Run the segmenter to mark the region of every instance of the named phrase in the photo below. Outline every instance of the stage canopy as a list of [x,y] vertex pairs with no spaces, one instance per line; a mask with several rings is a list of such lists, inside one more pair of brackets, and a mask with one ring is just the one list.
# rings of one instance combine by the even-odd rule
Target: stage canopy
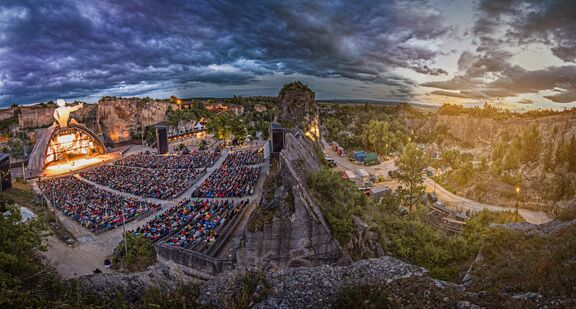
[[71,123],[66,127],[61,127],[55,124],[48,128],[41,130],[38,135],[28,163],[28,177],[43,177],[46,167],[63,164],[75,166],[75,163],[89,162],[91,158],[101,155],[106,153],[106,148],[100,138],[86,127],[76,123]]

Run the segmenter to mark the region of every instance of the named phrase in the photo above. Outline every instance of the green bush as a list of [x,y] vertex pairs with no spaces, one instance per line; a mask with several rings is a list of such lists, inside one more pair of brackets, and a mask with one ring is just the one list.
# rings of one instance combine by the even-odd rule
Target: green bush
[[[116,249],[113,259],[114,267],[121,267],[126,270],[132,272],[141,271],[145,270],[148,266],[153,265],[156,261],[156,253],[153,244],[144,237],[140,235],[135,237],[134,234],[128,233],[126,239],[123,240]],[[125,244],[127,240],[127,255]]]
[[335,172],[328,170],[323,170],[309,175],[307,182],[313,196],[318,202],[334,237],[342,244],[346,244],[349,240],[353,231],[352,215],[361,215],[362,209],[366,209],[369,202],[367,197],[363,194],[351,183],[344,180]]

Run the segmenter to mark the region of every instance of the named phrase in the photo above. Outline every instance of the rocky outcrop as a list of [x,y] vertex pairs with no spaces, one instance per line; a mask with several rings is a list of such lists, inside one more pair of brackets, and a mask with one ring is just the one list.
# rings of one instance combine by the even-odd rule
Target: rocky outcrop
[[353,216],[353,232],[350,240],[344,247],[347,251],[356,258],[380,257],[386,255],[380,242],[378,233],[370,230],[369,225],[360,218],[356,216]]
[[273,207],[279,208],[275,213],[275,217],[260,230],[254,231],[245,231],[243,240],[237,251],[237,258],[238,268],[257,267],[261,268],[274,267],[286,267],[311,266],[325,264],[346,263],[351,260],[337,241],[332,238],[330,230],[323,217],[319,207],[308,192],[306,182],[306,174],[320,170],[321,165],[316,156],[316,144],[310,141],[300,130],[291,133],[287,133],[285,139],[285,148],[280,154],[280,170],[281,186],[277,188],[275,196],[279,199]]
[[546,223],[540,224],[534,224],[526,222],[517,222],[502,224],[493,224],[489,226],[492,228],[504,228],[506,229],[520,231],[527,235],[544,237],[552,235],[557,233],[575,224],[576,224],[576,219],[568,221],[564,221],[554,220]]
[[[225,308],[242,296],[250,297],[254,304],[251,308],[332,308],[336,305],[369,308],[475,308],[486,307],[490,308],[505,307],[515,308],[525,306],[532,307],[543,305],[538,295],[508,295],[485,292],[468,292],[462,286],[430,278],[426,269],[406,263],[391,257],[386,256],[378,259],[363,260],[347,266],[323,266],[307,268],[294,268],[259,274],[228,274],[207,282],[200,287],[200,296],[197,302],[202,305],[215,308]],[[247,289],[243,285],[247,280],[240,279],[261,276],[251,294],[246,296]]]
[[143,127],[156,124],[167,120],[166,112],[169,107],[176,108],[172,102],[135,98],[112,98],[106,97],[101,99],[98,103],[97,117],[98,131],[102,133],[111,141],[115,143],[131,140],[133,133],[139,130]]
[[277,121],[288,127],[297,127],[307,132],[314,128],[318,128],[319,110],[315,100],[315,94],[305,85],[299,82],[293,82],[284,86],[279,93],[277,100],[277,106],[276,121]]
[[146,289],[155,287],[162,291],[173,291],[180,285],[194,280],[179,270],[170,268],[166,266],[155,265],[151,270],[135,273],[96,274],[85,276],[76,279],[86,294],[96,294],[101,297],[112,298],[122,295],[126,299],[132,301],[136,301],[140,299]]

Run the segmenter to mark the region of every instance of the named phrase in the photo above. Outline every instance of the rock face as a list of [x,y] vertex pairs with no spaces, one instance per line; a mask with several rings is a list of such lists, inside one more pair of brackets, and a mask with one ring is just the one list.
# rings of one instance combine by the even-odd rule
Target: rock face
[[306,132],[315,126],[317,129],[319,116],[318,115],[319,110],[315,100],[315,94],[305,85],[299,82],[294,82],[284,86],[279,93],[277,100],[277,111],[276,120],[286,126],[291,127],[298,127]]
[[421,128],[428,131],[441,126],[447,128],[451,134],[458,139],[471,145],[493,144],[499,141],[503,134],[515,135],[522,134],[523,130],[528,127],[533,123],[537,125],[540,134],[544,141],[559,141],[561,137],[569,138],[576,135],[576,113],[539,117],[533,119],[527,118],[521,118],[505,120],[498,120],[487,118],[475,117],[467,115],[443,115],[437,114]]
[[[18,126],[20,130],[39,128],[49,126],[54,122],[53,114],[56,106],[52,104],[43,106],[39,105],[20,108],[20,113],[18,116]],[[96,129],[96,120],[97,104],[84,104],[84,107],[72,113],[71,118],[75,119],[80,123],[92,130]]]
[[[280,176],[282,185],[276,191],[275,196],[282,201],[273,206],[279,208],[271,222],[265,224],[261,231],[245,231],[244,239],[237,251],[237,258],[238,268],[255,267],[263,268],[270,267],[286,267],[309,266],[351,262],[350,258],[337,241],[333,239],[319,207],[308,193],[306,182],[306,173],[320,170],[321,165],[316,156],[316,144],[311,142],[300,130],[287,134],[285,138],[285,148],[280,154]],[[269,204],[265,200],[264,205]]]
[[137,131],[143,126],[153,125],[167,120],[166,112],[169,107],[176,108],[174,104],[164,101],[159,101],[136,98],[110,98],[104,97],[98,103],[97,117],[98,131],[104,134],[111,141],[115,143],[131,140],[131,134]]

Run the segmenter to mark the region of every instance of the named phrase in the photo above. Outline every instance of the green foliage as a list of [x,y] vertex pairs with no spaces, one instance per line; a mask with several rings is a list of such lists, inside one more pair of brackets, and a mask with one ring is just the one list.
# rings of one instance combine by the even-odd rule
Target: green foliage
[[398,149],[400,144],[403,142],[397,140],[397,136],[390,130],[390,126],[389,122],[385,121],[371,120],[368,124],[364,126],[362,137],[363,144],[369,149],[373,150],[380,154],[388,154],[389,151],[393,149]]
[[470,115],[476,117],[490,118],[497,120],[505,120],[515,118],[536,118],[538,117],[556,115],[566,113],[576,113],[576,108],[573,108],[560,111],[549,109],[541,109],[524,112],[516,112],[503,108],[498,108],[486,103],[483,107],[466,107],[456,104],[445,104],[440,107],[437,112],[438,114],[447,115]]
[[398,169],[397,179],[407,188],[405,193],[409,196],[410,211],[414,210],[413,209],[415,197],[419,196],[424,191],[424,187],[422,184],[424,180],[424,170],[429,164],[429,160],[427,154],[413,143],[409,143],[402,154],[396,162]]
[[[140,235],[135,237],[133,233],[128,233],[126,239],[123,240],[116,249],[113,261],[115,267],[123,267],[123,269],[133,272],[146,270],[148,266],[153,265],[156,261],[156,253],[153,244],[144,237]],[[127,253],[126,255],[125,244],[127,240]]]
[[311,91],[308,87],[308,86],[299,81],[293,81],[295,82],[288,83],[283,86],[280,92],[280,96],[281,95],[286,91],[292,90],[296,90]]
[[[388,152],[397,151],[402,149],[407,138],[404,133],[406,130],[403,124],[399,121],[398,116],[401,111],[411,110],[411,107],[371,105],[351,105],[331,104],[329,105],[323,104],[320,111],[322,123],[328,133],[326,137],[330,140],[336,141],[343,147],[349,150],[367,148],[370,150],[383,154],[386,150],[385,144],[389,144]],[[376,130],[383,130],[387,132],[385,137],[378,137]],[[368,139],[369,135],[375,144],[369,144]],[[372,128],[368,126],[372,122]],[[383,127],[387,125],[387,129]]]
[[41,221],[33,220],[22,224],[19,208],[4,201],[0,201],[0,308],[46,307],[55,306],[53,293],[62,293],[62,284],[49,268],[42,265],[41,261],[36,253],[46,249],[42,244],[42,236],[46,231],[46,227]]
[[246,138],[246,129],[243,122],[241,118],[235,116],[229,113],[221,113],[212,117],[207,124],[207,128],[208,132],[213,133],[216,139],[221,140],[230,140],[233,134],[235,138],[236,138],[242,141]]
[[462,234],[449,236],[440,233],[423,221],[428,212],[428,208],[421,208],[407,216],[401,216],[397,209],[398,201],[391,197],[384,202],[373,214],[373,228],[379,232],[381,243],[386,253],[403,260],[428,268],[433,277],[445,280],[457,280],[470,264],[482,246],[489,230],[489,224],[496,223],[516,222],[522,220],[517,213],[495,213],[484,211],[474,215],[467,223]]
[[440,155],[443,164],[449,166],[454,169],[455,169],[459,166],[460,162],[460,151],[456,149],[449,149],[447,150],[443,150]]
[[335,172],[328,170],[324,170],[308,175],[307,183],[313,196],[318,202],[334,237],[342,244],[346,244],[350,239],[353,229],[352,215],[360,215],[363,209],[366,209],[369,203],[368,198],[363,194],[350,182],[345,181]]
[[254,303],[261,302],[268,294],[271,287],[269,285],[266,280],[264,272],[249,272],[239,276],[239,289],[228,298],[224,300],[225,306],[226,308],[241,309],[251,308]]
[[170,110],[167,110],[168,121],[171,126],[177,126],[180,121],[199,121],[200,119],[209,117],[211,114],[206,108],[204,104],[198,101],[194,101],[190,108],[184,109],[179,109],[174,111]]
[[576,225],[573,225],[549,236],[530,236],[521,232],[501,229],[490,230],[486,237],[485,244],[482,250],[483,259],[482,263],[473,269],[473,288],[497,291],[523,292],[530,291],[553,297],[568,297],[576,295],[576,265],[573,261],[576,250]]

